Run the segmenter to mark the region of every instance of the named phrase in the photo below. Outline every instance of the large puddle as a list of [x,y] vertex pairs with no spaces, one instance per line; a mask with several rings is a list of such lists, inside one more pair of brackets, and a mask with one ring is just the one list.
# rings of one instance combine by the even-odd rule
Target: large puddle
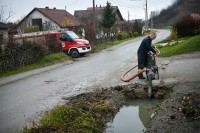
[[159,106],[159,104],[163,101],[159,100],[153,100],[149,101],[145,99],[143,100],[135,100],[127,102],[127,104],[121,107],[119,111],[114,118],[112,122],[107,123],[107,127],[104,132],[105,133],[141,133],[146,131],[146,127],[150,124],[151,120],[153,117],[155,113],[155,111]]

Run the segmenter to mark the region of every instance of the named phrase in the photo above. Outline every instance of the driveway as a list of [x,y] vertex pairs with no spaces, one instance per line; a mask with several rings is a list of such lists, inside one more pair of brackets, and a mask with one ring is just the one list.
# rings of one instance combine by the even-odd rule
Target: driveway
[[[75,61],[71,62],[66,62],[49,67],[44,68],[21,74],[5,78],[0,78],[0,132],[6,133],[7,132],[14,132],[28,125],[32,124],[33,120],[37,120],[42,112],[50,109],[58,104],[62,104],[62,98],[70,96],[79,94],[83,92],[90,91],[94,91],[94,88],[100,88],[108,86],[113,86],[117,85],[124,84],[120,79],[121,74],[126,70],[136,64],[137,64],[137,50],[144,36],[136,39],[125,42],[119,45],[105,50],[99,53],[91,54],[86,57],[80,58]],[[154,43],[162,40],[170,35],[170,31],[166,30],[158,30],[158,37],[152,42]],[[139,82],[136,78],[133,82]]]

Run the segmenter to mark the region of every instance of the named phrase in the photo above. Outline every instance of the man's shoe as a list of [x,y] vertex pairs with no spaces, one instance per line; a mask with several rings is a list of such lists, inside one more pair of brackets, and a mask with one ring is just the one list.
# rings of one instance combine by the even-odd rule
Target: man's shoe
[[145,77],[139,77],[139,79],[145,79]]

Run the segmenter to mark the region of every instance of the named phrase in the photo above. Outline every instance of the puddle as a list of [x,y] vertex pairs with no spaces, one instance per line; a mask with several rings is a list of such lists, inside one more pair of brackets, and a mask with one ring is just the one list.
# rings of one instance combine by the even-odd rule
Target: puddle
[[121,107],[119,111],[115,116],[112,122],[107,123],[107,127],[108,126],[104,131],[104,133],[139,133],[144,132],[146,131],[146,127],[150,124],[151,120],[155,114],[155,110],[159,107],[159,104],[163,101],[161,100],[153,100],[149,101],[144,99],[145,100],[135,100],[127,102],[127,104]]

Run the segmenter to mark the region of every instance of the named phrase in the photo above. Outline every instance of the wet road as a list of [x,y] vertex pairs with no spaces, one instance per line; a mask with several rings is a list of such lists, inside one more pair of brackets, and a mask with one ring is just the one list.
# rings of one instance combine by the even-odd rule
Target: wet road
[[[124,71],[132,66],[137,63],[137,50],[141,41],[145,37],[141,37],[136,39],[126,42],[122,44],[108,49],[96,54],[91,54],[87,57],[81,58],[74,62],[64,63],[60,65],[55,65],[53,68],[49,67],[45,68],[45,71],[35,70],[33,75],[29,72],[24,74],[19,74],[15,76],[0,79],[0,132],[14,132],[22,128],[26,125],[30,125],[31,122],[37,118],[42,111],[49,110],[54,106],[58,104],[62,104],[62,97],[65,97],[78,94],[84,92],[93,90],[92,88],[98,87],[115,86],[113,85],[123,84],[120,80],[120,76]],[[154,43],[160,41],[169,36],[170,32],[165,30],[159,30],[157,38],[152,42]]]

